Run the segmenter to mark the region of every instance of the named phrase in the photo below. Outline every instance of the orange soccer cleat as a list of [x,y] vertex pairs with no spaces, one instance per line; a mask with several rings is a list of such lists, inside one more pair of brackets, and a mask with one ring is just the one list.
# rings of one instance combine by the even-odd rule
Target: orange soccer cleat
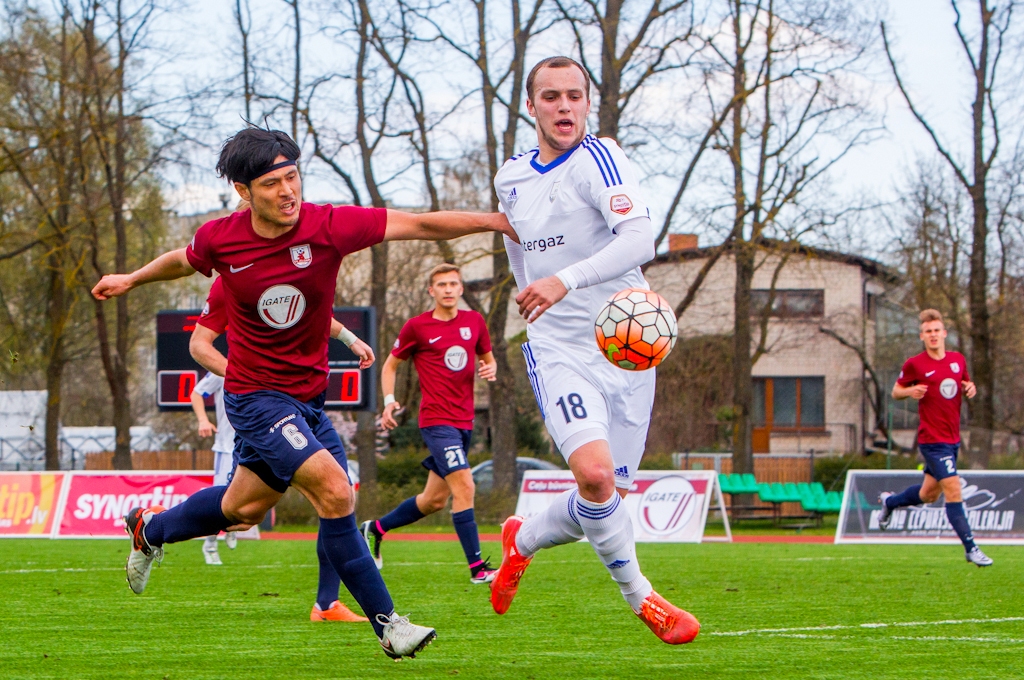
[[502,561],[497,573],[491,584],[491,603],[494,611],[500,615],[507,612],[517,592],[520,580],[533,557],[523,557],[516,547],[515,538],[524,521],[524,517],[513,515],[502,524]]
[[325,621],[356,622],[368,622],[368,618],[356,614],[339,601],[335,600],[326,611],[321,609],[318,604],[314,604],[310,614],[310,621],[314,622]]
[[694,616],[670,603],[656,592],[652,592],[643,602],[638,616],[659,639],[666,643],[675,645],[688,643],[694,640],[700,631],[700,624]]

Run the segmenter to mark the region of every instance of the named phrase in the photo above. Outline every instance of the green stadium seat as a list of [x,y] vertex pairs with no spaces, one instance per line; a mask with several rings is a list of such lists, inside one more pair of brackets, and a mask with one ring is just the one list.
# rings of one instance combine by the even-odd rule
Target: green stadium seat
[[741,478],[747,493],[758,493],[759,485],[752,473],[742,473]]
[[723,473],[719,473],[718,477],[719,483],[722,493],[730,494],[734,493],[728,475]]
[[777,502],[771,485],[767,483],[760,483],[758,486],[758,495],[761,501],[772,503]]
[[800,502],[801,497],[795,483],[788,482],[783,485],[785,500],[789,502]]

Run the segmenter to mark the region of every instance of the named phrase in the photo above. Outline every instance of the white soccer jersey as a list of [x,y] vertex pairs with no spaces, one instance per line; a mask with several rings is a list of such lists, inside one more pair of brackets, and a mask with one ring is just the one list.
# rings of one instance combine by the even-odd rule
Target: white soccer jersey
[[[602,356],[595,339],[594,322],[603,304],[615,293],[627,287],[649,288],[638,266],[615,279],[569,292],[528,327],[529,342],[523,346],[527,370],[544,422],[557,447],[567,460],[578,447],[593,440],[607,440],[612,454],[616,486],[629,489],[644,450],[654,396],[655,371],[631,372],[615,367]],[[629,161],[614,141],[587,136],[580,145],[545,166],[539,163],[537,149],[506,161],[494,180],[503,211],[521,239],[526,280],[517,282],[522,287],[593,256],[615,239],[616,226],[635,217],[650,217]]]
[[[650,214],[630,163],[615,141],[587,135],[579,145],[546,165],[540,165],[538,149],[510,158],[497,173],[494,184],[503,211],[519,236],[525,259],[526,284],[554,274],[597,253],[615,238],[615,228],[619,223]],[[604,302],[616,292],[629,287],[648,287],[638,267],[617,278],[571,292],[528,327],[530,340],[549,339],[586,346],[597,353],[593,323]]]
[[215,403],[217,433],[216,434],[213,448],[214,452],[232,453],[234,446],[235,431],[228,419],[224,405],[224,378],[209,372],[196,385],[193,392],[205,397],[213,396]]

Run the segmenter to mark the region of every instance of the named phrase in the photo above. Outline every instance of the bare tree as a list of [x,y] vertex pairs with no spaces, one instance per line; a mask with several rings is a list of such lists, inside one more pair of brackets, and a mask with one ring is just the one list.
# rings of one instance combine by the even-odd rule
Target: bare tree
[[[978,389],[977,398],[969,402],[972,424],[990,432],[994,426],[994,383],[992,334],[990,329],[988,240],[990,233],[988,196],[990,177],[1000,149],[1000,123],[997,103],[998,91],[1002,86],[1000,64],[1013,22],[1016,3],[1011,0],[1000,5],[984,0],[974,2],[977,26],[973,37],[964,25],[961,7],[967,3],[949,0],[956,17],[954,26],[972,75],[972,90],[970,131],[966,139],[971,149],[969,162],[961,159],[911,97],[899,72],[884,21],[880,24],[886,55],[898,88],[912,114],[928,134],[940,156],[946,161],[959,182],[970,197],[973,216],[968,293],[970,320],[970,350],[971,370]],[[979,448],[981,463],[986,464],[991,441],[986,437],[979,447],[972,440],[972,448]]]
[[[788,250],[808,235],[820,230],[829,221],[821,211],[812,208],[808,190],[852,147],[867,138],[859,121],[862,110],[842,79],[863,57],[866,49],[856,14],[848,4],[838,1],[809,4],[782,0],[729,0],[721,5],[721,31],[704,39],[713,62],[707,68],[718,76],[709,93],[719,92],[720,105],[711,96],[712,121],[726,121],[714,134],[714,148],[723,153],[722,179],[732,190],[727,200],[711,209],[712,220],[721,211],[725,235],[720,249],[733,255],[735,272],[733,347],[733,465],[736,472],[754,472],[751,444],[753,387],[751,374],[754,363],[766,350],[770,297],[767,309],[753,309],[751,289],[758,264],[757,253],[774,249],[776,268],[772,275],[772,291]],[[755,345],[753,320],[757,319],[760,335]]]
[[[488,176],[493,179],[505,158],[515,155],[519,127],[522,121],[527,67],[525,57],[531,40],[549,26],[542,22],[543,0],[535,0],[525,6],[518,0],[510,0],[507,5],[496,7],[485,0],[468,0],[465,5],[472,22],[466,32],[444,25],[430,8],[416,8],[418,15],[433,27],[438,38],[473,65],[479,78]],[[515,381],[508,359],[509,346],[506,337],[506,322],[513,281],[501,235],[495,233],[492,246],[492,278],[486,311],[479,305],[487,320],[495,357],[498,364],[497,380],[489,383],[491,441],[496,488],[512,490],[516,479]],[[447,4],[455,17],[462,16],[462,3]],[[496,193],[489,191],[491,211],[499,209]],[[502,21],[496,30],[492,12],[503,12]],[[495,50],[494,43],[508,47]]]

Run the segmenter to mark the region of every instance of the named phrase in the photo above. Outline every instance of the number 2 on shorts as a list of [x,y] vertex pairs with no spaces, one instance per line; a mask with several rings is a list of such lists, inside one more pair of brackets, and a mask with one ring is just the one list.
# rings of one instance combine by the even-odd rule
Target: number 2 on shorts
[[565,397],[560,397],[556,403],[561,409],[564,417],[567,424],[571,422],[571,418],[582,419],[587,418],[587,413],[583,403],[582,397],[577,393],[571,393],[567,395],[568,399],[568,406]]
[[955,473],[954,462],[950,457],[944,460],[948,474],[949,473]]

